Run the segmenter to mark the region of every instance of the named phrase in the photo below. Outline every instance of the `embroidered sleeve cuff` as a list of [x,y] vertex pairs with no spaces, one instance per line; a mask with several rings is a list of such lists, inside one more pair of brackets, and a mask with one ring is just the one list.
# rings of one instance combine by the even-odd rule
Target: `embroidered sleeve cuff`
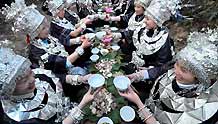
[[[145,122],[151,117],[154,115],[150,112],[150,110],[145,106],[142,107],[144,108],[140,108],[137,112],[142,121]],[[144,114],[145,113],[149,114],[148,115],[146,118]]]
[[66,82],[72,85],[79,85],[82,84],[78,82],[78,79],[79,75],[68,75],[68,79],[67,77]]
[[71,117],[73,121],[74,119],[74,123],[79,123],[80,121],[81,120],[82,120],[84,115],[81,109],[77,106],[73,108],[70,113],[70,117]]
[[82,56],[84,53],[84,49],[80,46],[78,47],[77,47],[75,51],[80,55],[78,56]]
[[72,45],[77,44],[81,44],[80,37],[76,37],[78,38],[70,39],[71,46]]

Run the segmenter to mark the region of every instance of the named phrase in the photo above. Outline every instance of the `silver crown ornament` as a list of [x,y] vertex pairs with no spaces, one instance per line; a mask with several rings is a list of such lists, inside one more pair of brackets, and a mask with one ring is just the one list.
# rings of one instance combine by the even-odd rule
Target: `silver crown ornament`
[[38,10],[34,9],[36,8],[36,5],[33,4],[27,7],[24,1],[25,0],[15,0],[15,3],[12,3],[11,6],[6,5],[6,7],[3,7],[2,10],[2,14],[6,16],[6,20],[12,20],[14,23],[14,27],[12,27],[12,30],[15,32],[27,35],[27,34],[34,38],[38,35],[39,32],[37,30],[40,25],[43,21],[45,17],[41,14],[40,14]]

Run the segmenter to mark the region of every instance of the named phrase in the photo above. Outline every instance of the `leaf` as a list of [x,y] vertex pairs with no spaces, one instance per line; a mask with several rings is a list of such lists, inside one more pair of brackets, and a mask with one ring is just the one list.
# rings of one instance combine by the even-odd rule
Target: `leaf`
[[94,73],[98,72],[97,68],[96,70],[95,64],[91,64],[89,67],[89,72]]
[[114,85],[110,85],[112,86],[107,87],[107,89],[110,93],[114,94],[116,91],[117,90]]
[[126,102],[124,98],[123,97],[119,97],[117,98],[116,99],[116,103],[119,105],[120,104],[124,105]]
[[121,122],[120,116],[119,113],[119,109],[116,109],[112,111],[109,115],[109,116],[113,121],[115,124],[120,124]]
[[108,78],[107,81],[107,87],[113,86],[113,78],[111,77],[112,78]]
[[117,64],[112,65],[112,70],[115,71],[119,71],[120,69],[120,64],[116,63]]
[[96,122],[98,119],[98,117],[91,112],[90,107],[89,109],[90,104],[88,104],[83,110],[85,114],[84,119],[85,121],[86,119]]

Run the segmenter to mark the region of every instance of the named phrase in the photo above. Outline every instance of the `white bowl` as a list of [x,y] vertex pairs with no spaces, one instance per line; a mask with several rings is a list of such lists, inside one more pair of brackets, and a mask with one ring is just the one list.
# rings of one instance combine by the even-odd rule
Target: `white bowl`
[[102,9],[98,9],[98,12],[102,12]]
[[94,20],[95,19],[95,15],[88,15],[87,18],[91,20]]
[[120,115],[122,119],[126,122],[130,122],[134,120],[135,116],[135,112],[133,108],[129,106],[125,106],[121,108],[120,111]]
[[111,26],[107,25],[104,25],[104,28],[109,28]]
[[95,89],[100,87],[104,85],[105,81],[105,78],[100,74],[96,74],[92,75],[88,80],[88,83],[91,87]]
[[90,58],[92,62],[96,62],[99,58],[99,56],[97,55],[92,55]]
[[99,14],[99,19],[103,20],[107,17],[106,16],[105,14]]
[[120,46],[116,45],[110,47],[115,51],[118,51],[120,48]]
[[128,89],[128,87],[131,83],[130,79],[128,77],[122,76],[118,76],[114,78],[113,82],[116,88],[120,91],[124,91]]
[[109,52],[109,50],[105,49],[101,49],[100,52],[103,56],[107,55]]
[[95,19],[98,19],[99,18],[99,14],[94,14]]
[[114,124],[112,120],[108,117],[103,117],[96,123],[99,124],[104,124],[105,123]]
[[109,28],[112,29],[110,30],[114,32],[119,30],[117,29],[119,28],[114,27]]
[[98,39],[101,40],[106,34],[106,32],[104,31],[100,31],[102,32],[98,32],[95,34]]
[[99,49],[95,47],[95,49],[94,47],[91,51],[91,53],[96,54],[98,54],[100,50]]
[[94,40],[95,36],[95,33],[88,33],[84,35],[90,40]]

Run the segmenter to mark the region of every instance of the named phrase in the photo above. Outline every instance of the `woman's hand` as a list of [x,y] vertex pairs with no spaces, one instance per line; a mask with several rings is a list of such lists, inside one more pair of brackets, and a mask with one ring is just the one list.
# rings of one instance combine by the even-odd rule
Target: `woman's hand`
[[82,35],[80,38],[80,40],[82,43],[81,47],[85,49],[86,48],[91,46],[92,42],[89,41],[87,37],[84,36],[86,35]]
[[78,106],[80,109],[81,109],[94,99],[94,98],[96,95],[101,89],[102,88],[97,89],[94,93],[91,93],[91,88],[90,88],[87,93],[83,96],[83,98]]
[[78,82],[83,82],[81,83],[87,84],[88,79],[94,74],[88,74],[84,76],[79,76],[78,78]]
[[111,31],[107,31],[105,36],[102,38],[105,39],[113,38],[113,35]]
[[87,25],[88,24],[92,24],[92,21],[94,20],[92,20],[87,17],[85,18],[81,21]]
[[131,87],[132,86],[129,86],[127,92],[125,92],[123,93],[118,91],[120,95],[121,96],[125,98],[139,106],[141,106],[141,102],[142,103],[139,97],[133,90]]
[[127,76],[131,81],[132,82],[138,82],[144,80],[145,76],[146,70],[142,70],[138,71],[138,72],[127,75]]

